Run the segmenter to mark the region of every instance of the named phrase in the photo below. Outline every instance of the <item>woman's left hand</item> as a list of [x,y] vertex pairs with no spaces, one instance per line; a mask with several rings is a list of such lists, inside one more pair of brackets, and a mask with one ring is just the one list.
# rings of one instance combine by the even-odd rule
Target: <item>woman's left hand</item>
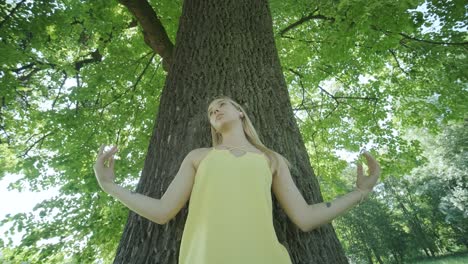
[[371,192],[374,186],[375,186],[380,175],[380,168],[379,164],[375,159],[373,156],[371,156],[369,152],[363,150],[363,154],[367,161],[368,171],[369,175],[365,176],[363,172],[363,167],[361,163],[359,162],[357,166],[357,180],[356,185],[360,190]]

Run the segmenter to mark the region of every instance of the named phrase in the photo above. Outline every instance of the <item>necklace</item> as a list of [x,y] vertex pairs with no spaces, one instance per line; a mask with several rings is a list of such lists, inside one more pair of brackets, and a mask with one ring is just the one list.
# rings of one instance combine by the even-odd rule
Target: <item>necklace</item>
[[247,147],[247,145],[242,146],[238,147],[225,145],[220,145],[218,146],[223,146],[229,148],[235,148],[242,149],[243,147]]
[[262,152],[258,153],[259,152],[248,151],[248,150],[241,148],[243,147],[247,147],[247,145],[242,146],[238,147],[233,146],[229,146],[221,144],[222,145],[217,145],[220,146],[224,146],[228,148],[228,151],[232,151],[230,150],[234,148],[241,149],[243,151],[247,153],[248,152],[252,152],[254,153],[266,155]]

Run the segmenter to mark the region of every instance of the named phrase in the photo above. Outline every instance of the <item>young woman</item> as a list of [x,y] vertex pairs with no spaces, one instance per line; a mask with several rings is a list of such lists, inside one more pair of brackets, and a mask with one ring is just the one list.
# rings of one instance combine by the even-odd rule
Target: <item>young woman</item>
[[[171,220],[190,199],[188,214],[183,233],[179,255],[179,264],[186,264],[251,263],[290,264],[291,260],[286,248],[278,241],[273,224],[271,190],[288,216],[302,231],[307,232],[329,222],[363,200],[371,192],[377,181],[380,174],[379,164],[368,152],[363,152],[368,164],[370,177],[364,177],[362,165],[358,163],[357,182],[355,190],[331,202],[308,205],[292,179],[289,169],[290,165],[286,158],[263,145],[244,109],[229,97],[223,96],[213,100],[209,105],[207,114],[210,121],[213,147],[195,149],[188,153],[183,161],[177,174],[161,199],[156,199],[129,191],[114,183],[114,161],[113,156],[117,151],[116,146],[104,154],[101,146],[94,169],[98,182],[102,189],[125,204],[128,208],[154,222],[164,224]],[[103,164],[108,160],[108,166]]]

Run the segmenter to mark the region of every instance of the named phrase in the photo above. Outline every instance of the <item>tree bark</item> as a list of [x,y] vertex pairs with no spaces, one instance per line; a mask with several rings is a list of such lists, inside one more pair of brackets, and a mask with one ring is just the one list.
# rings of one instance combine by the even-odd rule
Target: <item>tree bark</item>
[[[318,182],[314,174],[299,130],[296,124],[275,44],[268,1],[192,1],[188,0],[184,2],[171,66],[167,76],[141,177],[136,189],[137,192],[156,198],[161,198],[177,172],[183,159],[189,151],[195,148],[211,146],[211,137],[206,113],[209,102],[216,96],[222,94],[230,96],[244,107],[252,121],[261,139],[265,145],[283,155],[292,163],[291,173],[295,182],[306,200],[310,204],[323,202]],[[177,263],[182,234],[187,214],[188,203],[179,214],[166,225],[158,225],[130,211],[116,255],[114,263]],[[300,231],[287,217],[273,194],[273,205],[274,225],[279,240],[288,249],[293,263],[348,263],[331,223],[307,233]]]
[[163,69],[167,72],[172,62],[173,45],[170,40],[161,22],[157,16],[156,12],[152,9],[151,5],[145,0],[119,0],[119,2],[125,6],[135,17],[138,21],[142,28],[145,42],[154,52],[161,56],[162,60]]

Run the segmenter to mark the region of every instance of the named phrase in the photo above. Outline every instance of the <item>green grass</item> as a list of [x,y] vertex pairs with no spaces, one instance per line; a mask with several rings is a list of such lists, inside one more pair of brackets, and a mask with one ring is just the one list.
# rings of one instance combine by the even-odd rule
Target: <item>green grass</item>
[[408,263],[415,264],[464,264],[468,263],[468,252],[463,252],[465,253],[460,253],[432,258],[425,259],[421,260],[417,260],[408,262]]

